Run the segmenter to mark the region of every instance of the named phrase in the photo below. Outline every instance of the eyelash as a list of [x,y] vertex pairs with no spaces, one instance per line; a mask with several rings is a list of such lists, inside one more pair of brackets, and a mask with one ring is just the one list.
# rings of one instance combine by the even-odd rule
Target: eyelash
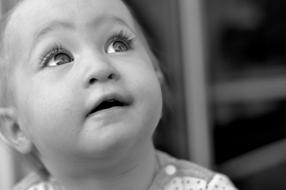
[[117,41],[125,42],[124,43],[126,46],[127,44],[128,50],[133,48],[133,41],[134,37],[130,34],[122,30],[120,31],[115,33],[108,39],[106,44],[105,47],[105,52],[107,52],[107,49],[109,45]]
[[[134,37],[127,33],[122,30],[121,31],[114,33],[107,41],[104,47],[105,53],[108,53],[108,47],[113,44],[111,43],[118,42],[122,42],[127,46],[128,50],[132,49],[133,47],[133,41]],[[71,53],[59,44],[56,44],[54,47],[47,52],[43,53],[40,57],[40,64],[42,68],[45,67],[46,67],[53,57],[60,53],[64,53],[70,56],[71,57],[73,57]]]
[[40,61],[41,59],[40,63],[41,67],[46,67],[50,60],[56,55],[60,53],[64,53],[70,56],[71,57],[73,57],[71,53],[59,44],[56,44],[54,47],[47,52],[46,52],[40,56]]

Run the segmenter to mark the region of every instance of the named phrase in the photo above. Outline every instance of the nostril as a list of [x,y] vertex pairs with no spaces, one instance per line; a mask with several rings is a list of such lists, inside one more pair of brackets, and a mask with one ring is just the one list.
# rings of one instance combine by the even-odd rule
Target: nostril
[[95,78],[90,78],[89,83],[90,84],[92,84],[96,82],[98,80]]
[[117,80],[119,77],[117,73],[111,72],[100,72],[102,73],[95,74],[89,77],[88,78],[87,83],[88,85],[92,85],[98,82],[106,82],[110,80]]
[[[89,79],[89,84],[93,84],[97,82],[99,80],[95,77],[93,77]],[[106,79],[111,80],[115,79],[116,78],[115,74],[111,73],[113,74],[108,75],[106,78]]]
[[108,77],[108,79],[114,79],[115,78],[115,74],[113,73],[111,73]]

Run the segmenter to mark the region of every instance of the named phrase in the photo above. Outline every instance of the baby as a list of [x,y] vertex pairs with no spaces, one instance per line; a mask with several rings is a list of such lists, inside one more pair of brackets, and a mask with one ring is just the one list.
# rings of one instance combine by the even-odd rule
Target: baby
[[235,190],[226,176],[215,173],[189,162],[176,159],[154,149],[152,142],[152,135],[161,117],[162,111],[162,94],[161,90],[162,76],[156,59],[153,55],[139,26],[127,7],[121,0],[24,0],[19,3],[7,19],[3,36],[3,42],[1,68],[1,107],[0,111],[1,127],[1,132],[10,145],[22,153],[30,156],[39,167],[36,172],[28,176],[13,189],[18,190],[160,190]]

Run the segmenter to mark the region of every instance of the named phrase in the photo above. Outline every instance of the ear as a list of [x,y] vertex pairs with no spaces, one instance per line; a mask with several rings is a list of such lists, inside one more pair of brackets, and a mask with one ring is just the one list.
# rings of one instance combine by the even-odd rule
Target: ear
[[21,129],[16,116],[15,111],[13,108],[1,108],[0,106],[0,131],[4,140],[5,141],[16,149],[20,152],[26,154],[31,152],[32,148],[32,143],[29,138],[25,135],[24,131]]
[[165,81],[164,75],[160,67],[160,65],[159,61],[155,56],[154,54],[151,54],[151,58],[154,69],[157,77],[161,85],[163,85]]
[[160,68],[155,70],[156,74],[157,77],[161,85],[163,85],[165,81],[165,79],[162,72]]

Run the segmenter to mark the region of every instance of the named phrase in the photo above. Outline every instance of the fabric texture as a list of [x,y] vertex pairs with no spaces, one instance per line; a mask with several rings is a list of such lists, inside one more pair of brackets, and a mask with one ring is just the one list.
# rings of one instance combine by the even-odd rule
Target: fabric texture
[[[228,178],[228,177],[222,174],[216,173],[209,170],[191,162],[183,160],[179,160],[157,150],[157,157],[159,165],[159,168],[150,186],[149,190],[237,190]],[[17,185],[12,190],[65,190],[53,179],[46,181],[42,180],[36,173],[32,173],[23,180]]]

